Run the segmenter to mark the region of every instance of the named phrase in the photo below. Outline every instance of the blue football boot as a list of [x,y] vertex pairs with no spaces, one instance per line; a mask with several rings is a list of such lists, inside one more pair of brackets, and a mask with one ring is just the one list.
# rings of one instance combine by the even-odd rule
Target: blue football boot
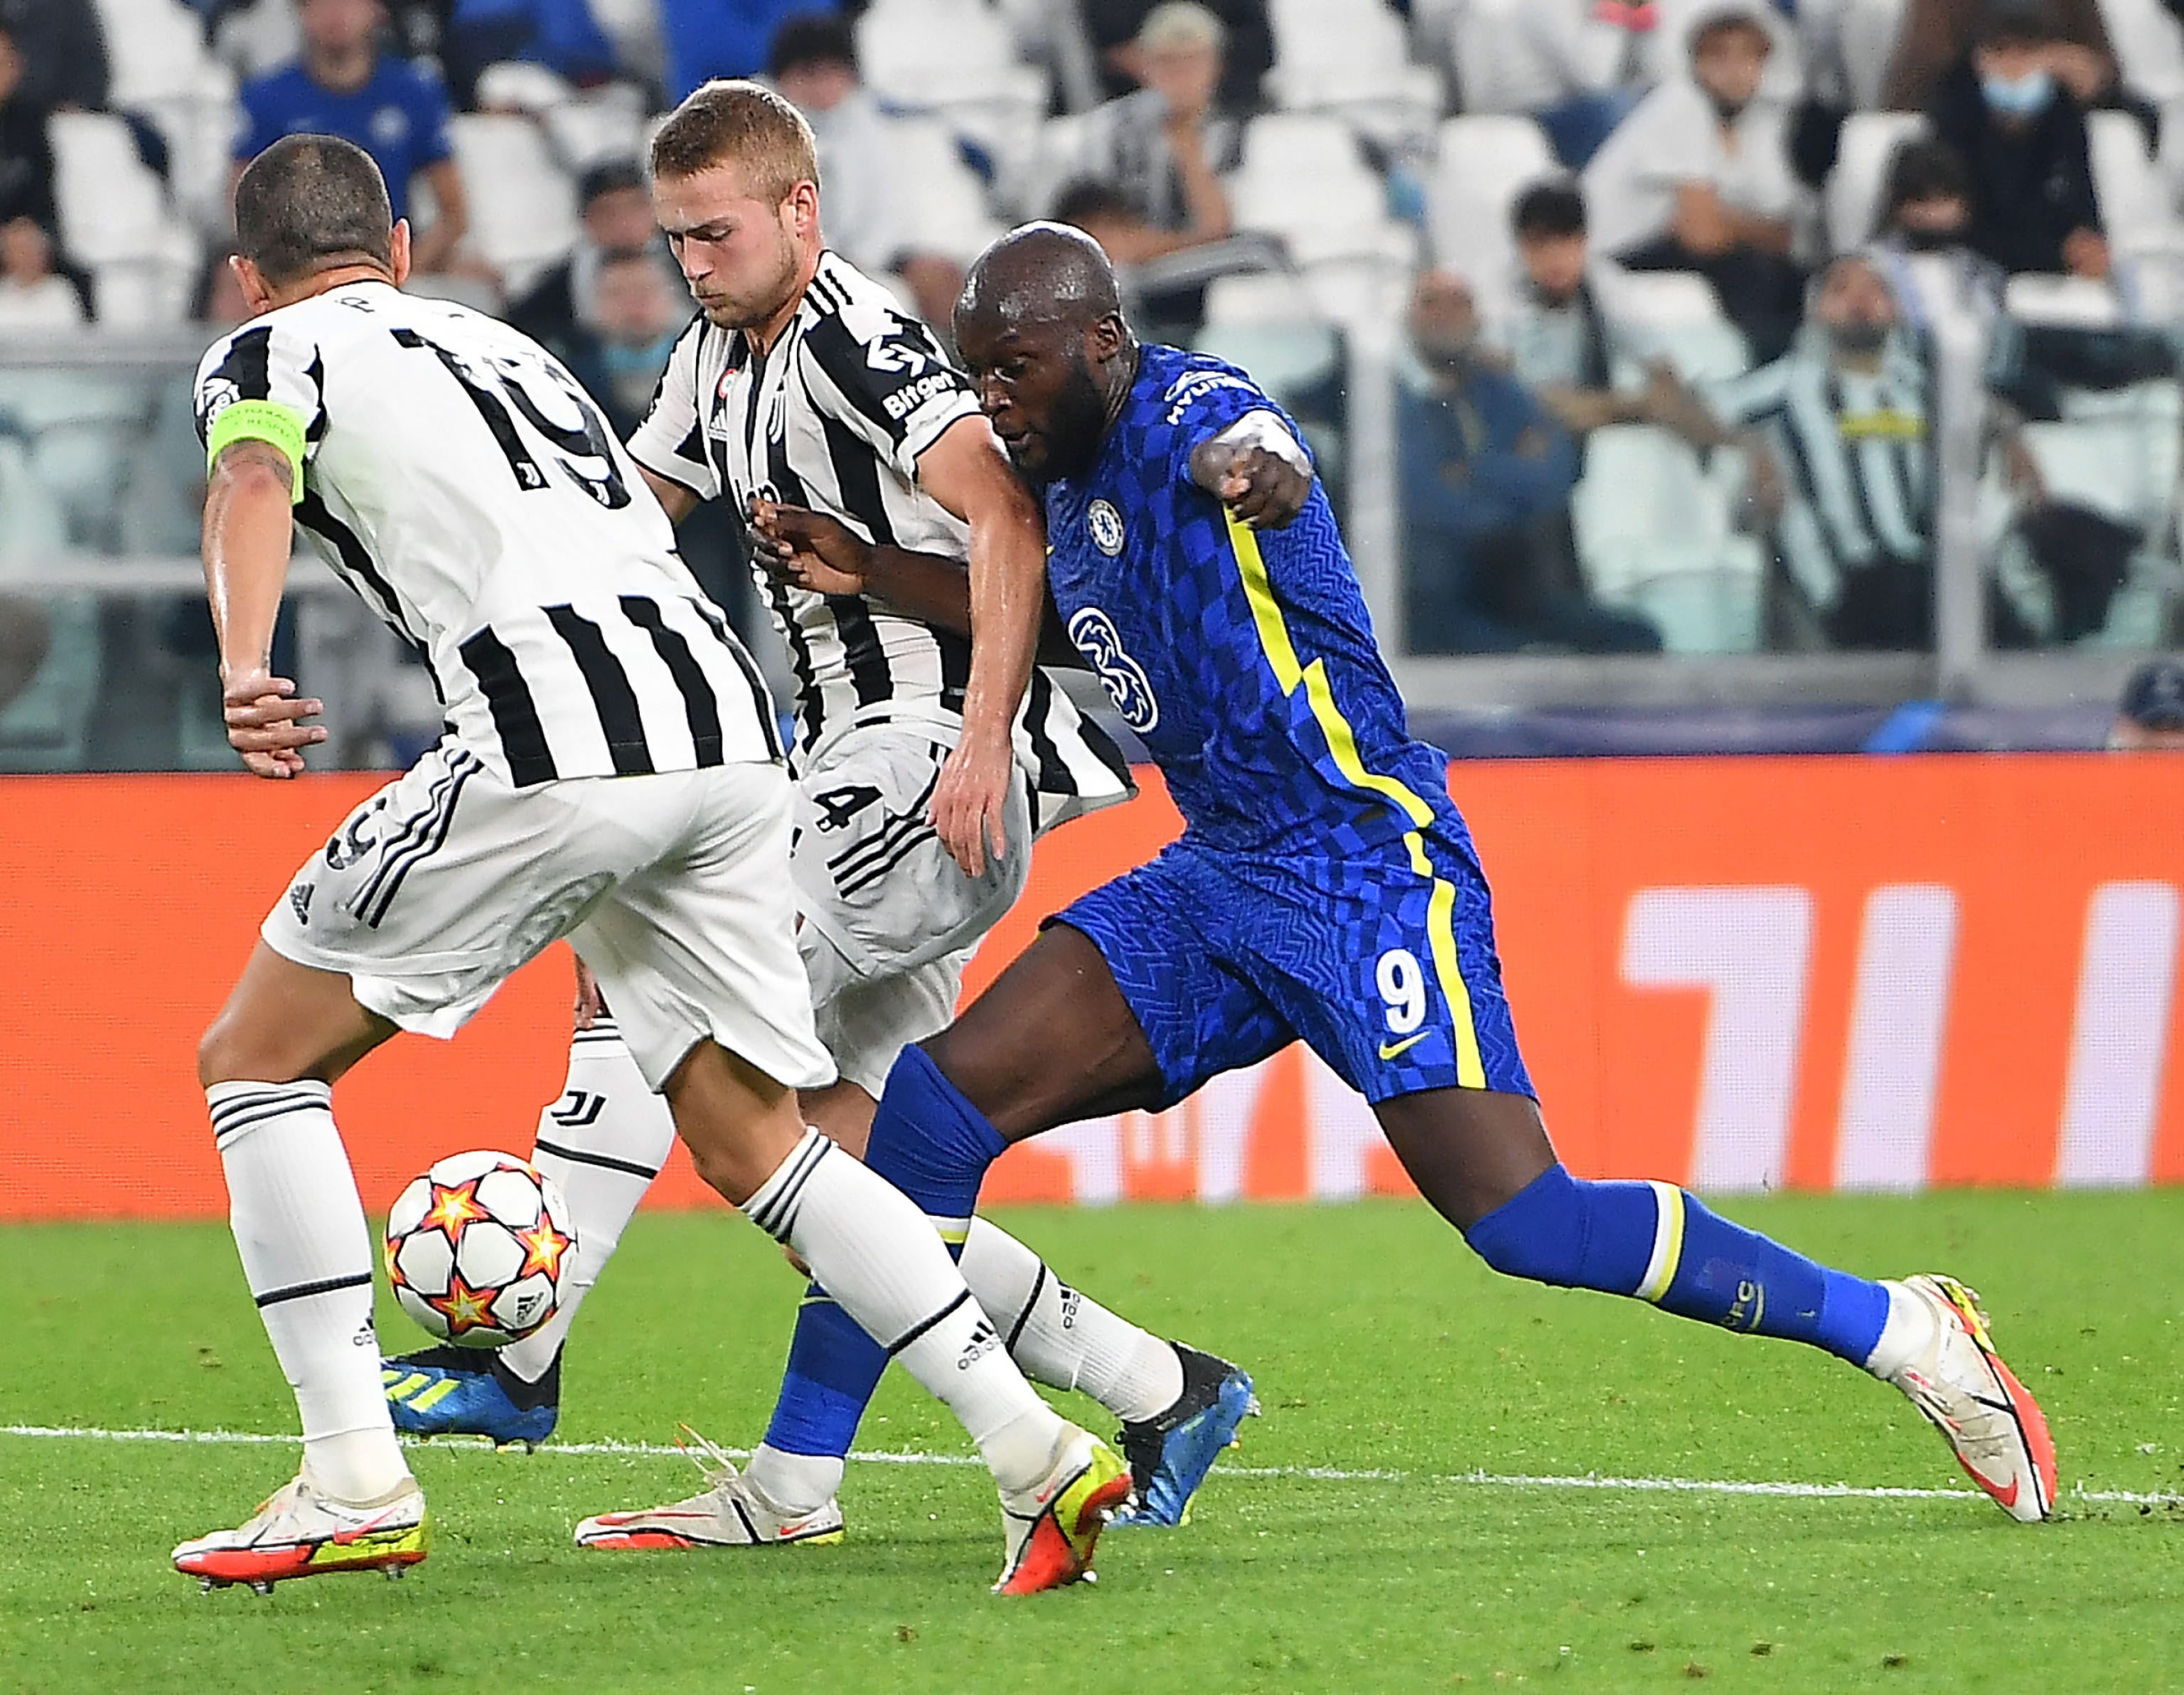
[[1174,1405],[1152,1419],[1124,1423],[1117,1441],[1131,1467],[1135,1487],[1132,1499],[1112,1516],[1112,1527],[1171,1527],[1187,1522],[1190,1503],[1223,1450],[1234,1443],[1241,1420],[1261,1412],[1250,1374],[1221,1358],[1179,1343],[1174,1345],[1184,1369],[1184,1389]]
[[396,1430],[416,1436],[479,1435],[504,1448],[520,1445],[532,1450],[552,1434],[558,1419],[559,1358],[537,1384],[526,1383],[502,1364],[497,1354],[445,1345],[382,1361],[382,1381]]

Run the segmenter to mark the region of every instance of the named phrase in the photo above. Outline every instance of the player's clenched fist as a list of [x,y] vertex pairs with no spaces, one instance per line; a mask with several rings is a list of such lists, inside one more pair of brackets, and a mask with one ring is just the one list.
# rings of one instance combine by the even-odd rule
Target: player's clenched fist
[[1223,474],[1216,493],[1241,521],[1253,529],[1277,529],[1287,527],[1301,513],[1312,489],[1312,477],[1265,448],[1248,448],[1237,452]]
[[245,767],[256,776],[275,779],[291,778],[305,769],[301,748],[326,741],[327,730],[300,722],[323,713],[323,702],[315,698],[295,698],[295,683],[259,669],[229,676],[223,683],[224,715],[228,742],[242,756]]

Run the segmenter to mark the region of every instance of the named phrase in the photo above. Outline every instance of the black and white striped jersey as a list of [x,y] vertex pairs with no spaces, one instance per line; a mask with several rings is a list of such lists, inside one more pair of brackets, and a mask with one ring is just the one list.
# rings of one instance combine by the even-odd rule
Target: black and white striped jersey
[[[763,355],[741,334],[696,318],[675,346],[650,411],[628,445],[637,462],[703,499],[729,498],[741,511],[757,496],[836,516],[868,541],[959,558],[968,556],[968,528],[918,485],[917,460],[950,427],[980,412],[966,376],[951,366],[929,330],[883,288],[831,252],[824,254],[791,323]],[[968,639],[893,611],[864,596],[826,596],[783,585],[755,570],[760,594],[788,649],[796,686],[799,750],[807,759],[831,737],[855,725],[905,717],[934,722],[953,740],[971,668]],[[1017,730],[1017,752],[1031,780],[1039,828],[1130,795],[1127,762],[1109,737],[1084,718],[1048,675],[1036,670]]]
[[772,705],[755,666],[677,555],[672,527],[591,401],[559,363],[520,332],[458,305],[408,296],[382,282],[341,287],[256,319],[216,343],[200,364],[194,397],[200,438],[237,401],[270,401],[292,414],[304,444],[296,521],[308,545],[429,666],[454,738],[511,785],[780,759]]
[[1761,369],[1717,385],[1708,397],[1722,421],[1763,431],[1786,477],[1788,499],[1776,532],[1785,566],[1814,605],[1825,609],[1836,603],[1846,572],[1886,560],[1919,564],[1929,558],[1933,536],[1935,481],[1928,431],[1926,372],[1923,363],[1908,350],[1892,349],[1876,371],[1864,371],[1835,365],[1824,352],[1801,348]]

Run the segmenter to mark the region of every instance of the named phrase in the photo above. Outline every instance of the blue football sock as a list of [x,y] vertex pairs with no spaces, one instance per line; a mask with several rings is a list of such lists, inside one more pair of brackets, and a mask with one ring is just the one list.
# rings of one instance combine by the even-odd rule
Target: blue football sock
[[[889,1074],[872,1123],[865,1163],[898,1187],[932,1218],[954,1255],[959,1257],[986,1169],[1006,1145],[976,1107],[953,1086],[920,1048],[905,1047]],[[766,1445],[790,1454],[846,1457],[864,1411],[884,1371],[888,1353],[814,1284],[800,1308],[781,1391],[765,1439]]]
[[1804,1341],[1863,1367],[1877,1345],[1888,1313],[1888,1292],[1878,1283],[1831,1269],[1719,1217],[1681,1189],[1663,1183],[1585,1181],[1557,1164],[1465,1232],[1468,1242],[1495,1269],[1553,1285],[1637,1296],[1677,1314],[1742,1331]]

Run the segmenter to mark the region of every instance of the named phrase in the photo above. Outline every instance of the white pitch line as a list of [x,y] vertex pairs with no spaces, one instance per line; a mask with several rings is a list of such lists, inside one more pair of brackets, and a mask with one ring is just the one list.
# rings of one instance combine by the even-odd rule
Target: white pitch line
[[[1479,1470],[1449,1474],[1302,1466],[1222,1466],[1217,1468],[1224,1475],[1259,1480],[1301,1479],[1315,1481],[1450,1484],[1494,1488],[1584,1490],[1618,1492],[1706,1494],[1809,1499],[1923,1500],[1978,1500],[1976,1491],[1769,1480],[1503,1474]],[[0,1426],[0,1436],[36,1439],[219,1445],[294,1446],[298,1437],[252,1432],[143,1430],[14,1425]],[[536,1452],[549,1456],[680,1458],[689,1450],[667,1444],[602,1441],[548,1443]],[[976,1467],[983,1462],[970,1455],[859,1450],[849,1456],[853,1461],[900,1466]],[[2184,1507],[2184,1494],[2079,1488],[2068,1492],[2074,1502]],[[404,1443],[444,1452],[485,1453],[494,1451],[483,1441],[421,1442],[404,1437]],[[749,1450],[723,1448],[732,1458],[748,1458]]]

